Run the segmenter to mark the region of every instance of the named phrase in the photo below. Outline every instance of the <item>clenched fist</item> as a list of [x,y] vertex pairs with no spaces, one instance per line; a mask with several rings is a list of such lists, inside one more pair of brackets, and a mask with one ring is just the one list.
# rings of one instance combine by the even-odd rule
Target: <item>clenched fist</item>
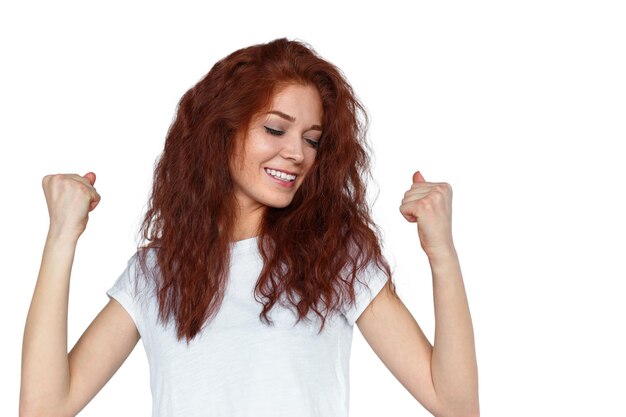
[[75,174],[63,174],[47,175],[43,178],[42,183],[50,218],[50,232],[58,235],[69,236],[78,239],[85,229],[88,221],[88,213],[97,206],[101,198],[94,188],[96,177],[94,173],[89,172],[83,176]]
[[440,182],[426,182],[421,173],[417,170],[413,175],[411,188],[405,194],[400,207],[400,211],[407,221],[418,224],[418,235],[422,248],[429,258],[454,251],[454,245],[452,235],[452,188],[448,183]]

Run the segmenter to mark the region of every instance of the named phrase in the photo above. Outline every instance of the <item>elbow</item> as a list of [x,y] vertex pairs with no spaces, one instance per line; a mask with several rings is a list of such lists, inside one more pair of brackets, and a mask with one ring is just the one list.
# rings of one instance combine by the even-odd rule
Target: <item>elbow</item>
[[478,405],[475,407],[471,407],[460,409],[448,409],[441,413],[436,414],[436,417],[480,417],[480,411]]
[[480,412],[478,408],[475,408],[475,409],[467,411],[461,414],[457,414],[457,416],[464,417],[480,417]]
[[464,392],[457,392],[456,395],[443,398],[439,397],[437,412],[435,415],[437,417],[480,417],[480,405],[478,390],[468,390]]
[[44,410],[36,408],[29,404],[25,404],[20,402],[19,411],[19,417],[46,417],[46,413]]
[[44,414],[40,411],[42,410],[38,410],[27,404],[20,402],[19,409],[19,417],[42,417]]
[[436,417],[480,417],[480,413],[479,404],[477,400],[476,401],[458,402],[454,404],[441,404],[437,411],[432,414]]
[[69,414],[59,411],[51,407],[41,406],[35,404],[27,403],[20,401],[19,408],[19,417],[62,417],[69,416]]
[[435,417],[480,417],[480,414],[478,410],[474,410],[476,411],[462,411],[458,412],[456,411],[450,412],[450,411],[442,413],[434,414]]
[[20,394],[19,407],[19,417],[39,417],[43,415],[34,402],[29,400],[24,399],[25,396],[23,390]]
[[43,410],[25,409],[20,407],[19,412],[19,417],[58,417],[63,415],[61,414],[56,414],[55,412],[48,410]]
[[19,404],[19,417],[76,417],[76,411],[72,411],[68,398],[56,398],[41,393],[41,387],[28,387],[23,384],[20,389]]

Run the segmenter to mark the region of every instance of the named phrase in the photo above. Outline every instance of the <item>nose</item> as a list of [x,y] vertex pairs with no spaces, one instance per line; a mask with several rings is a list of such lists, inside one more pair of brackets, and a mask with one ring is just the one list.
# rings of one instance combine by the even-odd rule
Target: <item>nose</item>
[[303,142],[301,138],[296,135],[289,135],[289,137],[285,137],[282,148],[280,153],[283,158],[292,160],[298,164],[302,163],[304,159]]

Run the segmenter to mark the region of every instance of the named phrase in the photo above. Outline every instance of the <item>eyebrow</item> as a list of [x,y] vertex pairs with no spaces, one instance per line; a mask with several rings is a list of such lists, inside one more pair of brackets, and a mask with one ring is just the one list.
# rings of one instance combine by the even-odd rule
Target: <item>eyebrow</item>
[[[272,110],[267,113],[269,114],[274,114],[279,116],[291,122],[293,122],[296,120],[295,117],[291,116],[280,111],[274,110]],[[322,131],[322,127],[319,125],[313,125],[307,130],[315,130]]]

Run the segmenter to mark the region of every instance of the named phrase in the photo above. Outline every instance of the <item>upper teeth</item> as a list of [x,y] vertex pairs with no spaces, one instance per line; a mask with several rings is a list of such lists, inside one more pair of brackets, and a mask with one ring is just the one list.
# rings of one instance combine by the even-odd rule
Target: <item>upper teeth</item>
[[277,177],[281,179],[291,181],[295,180],[296,176],[296,175],[287,174],[283,172],[274,170],[272,169],[267,169],[266,167],[265,171],[269,174],[273,176]]

